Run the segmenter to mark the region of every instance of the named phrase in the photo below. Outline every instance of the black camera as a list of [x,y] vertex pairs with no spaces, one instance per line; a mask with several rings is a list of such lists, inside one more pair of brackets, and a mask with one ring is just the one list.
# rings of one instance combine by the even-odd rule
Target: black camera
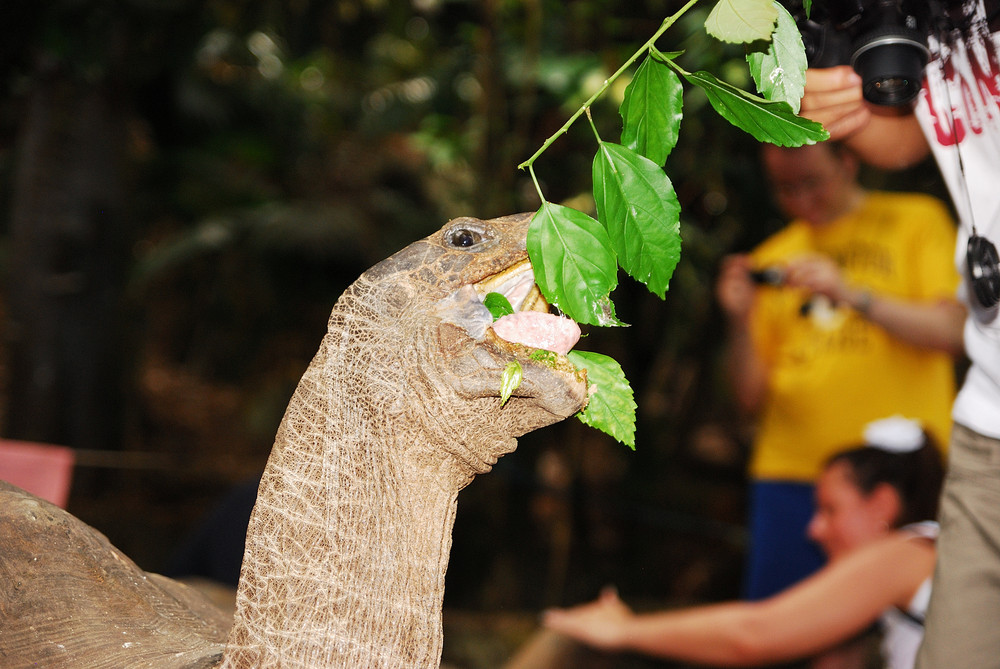
[[929,56],[926,39],[929,22],[929,3],[925,0],[822,0],[813,3],[809,18],[801,8],[793,12],[802,37],[810,67],[830,67],[849,63],[863,80],[863,96],[870,103],[887,106],[899,106],[911,102],[918,94],[922,84],[924,68]]
[[785,278],[784,270],[778,267],[773,266],[749,271],[749,277],[752,282],[758,285],[780,286],[783,285]]

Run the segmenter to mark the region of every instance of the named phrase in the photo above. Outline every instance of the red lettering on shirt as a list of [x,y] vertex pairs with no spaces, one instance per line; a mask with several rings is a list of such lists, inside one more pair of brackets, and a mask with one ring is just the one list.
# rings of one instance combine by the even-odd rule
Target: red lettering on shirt
[[950,94],[936,98],[925,80],[921,93],[932,118],[936,142],[942,146],[951,146],[964,140],[970,131],[975,135],[981,135],[987,124],[1000,120],[1000,70],[993,50],[989,48],[984,50],[987,55],[987,62],[983,63],[976,55],[978,51],[970,46],[966,52],[972,77],[963,77],[955,68],[954,55],[940,62],[943,82]]

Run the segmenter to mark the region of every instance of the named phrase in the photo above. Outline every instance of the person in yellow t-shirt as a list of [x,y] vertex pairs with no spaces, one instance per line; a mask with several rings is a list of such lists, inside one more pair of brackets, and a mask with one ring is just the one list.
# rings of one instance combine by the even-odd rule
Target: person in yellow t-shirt
[[858,161],[847,149],[829,142],[795,149],[764,145],[762,159],[776,202],[792,222],[749,254],[725,258],[715,292],[727,320],[727,356],[735,398],[741,410],[757,421],[750,462],[749,542],[743,595],[749,599],[764,599],[809,575],[823,564],[822,553],[806,539],[805,527],[813,513],[814,483],[826,458],[850,443],[866,423],[881,416],[899,414],[920,420],[940,443],[946,443],[950,427],[950,408],[955,395],[954,360],[961,354],[964,308],[955,297],[959,279],[952,260],[956,231],[945,205],[930,196],[914,193],[868,192],[857,183]]

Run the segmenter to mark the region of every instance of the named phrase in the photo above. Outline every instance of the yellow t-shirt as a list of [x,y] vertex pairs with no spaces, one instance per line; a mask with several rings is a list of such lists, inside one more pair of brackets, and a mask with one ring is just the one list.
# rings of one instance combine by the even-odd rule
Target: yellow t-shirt
[[[749,469],[754,479],[814,481],[830,454],[861,443],[863,427],[870,421],[897,414],[919,419],[944,448],[950,427],[950,409],[955,393],[954,365],[950,356],[903,343],[849,308],[814,299],[805,306],[807,297],[800,291],[780,287],[761,289],[751,325],[755,343],[771,370],[768,393],[758,427]],[[954,296],[959,280],[953,261],[956,230],[944,205],[926,195],[871,192],[857,210],[826,225],[814,227],[797,220],[759,246],[751,255],[759,267],[779,265],[801,254],[820,253],[833,259],[841,268],[849,284],[865,286],[877,294],[905,299],[933,301]]]

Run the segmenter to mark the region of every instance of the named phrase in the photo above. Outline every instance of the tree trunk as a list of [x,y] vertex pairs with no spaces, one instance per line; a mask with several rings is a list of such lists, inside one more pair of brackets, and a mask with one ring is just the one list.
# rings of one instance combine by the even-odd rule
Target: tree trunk
[[59,71],[36,76],[20,129],[11,218],[11,259],[8,295],[9,404],[3,430],[7,437],[70,445],[79,448],[114,448],[119,442],[118,416],[122,398],[120,378],[120,307],[128,234],[125,221],[124,113],[108,85],[77,82]]

